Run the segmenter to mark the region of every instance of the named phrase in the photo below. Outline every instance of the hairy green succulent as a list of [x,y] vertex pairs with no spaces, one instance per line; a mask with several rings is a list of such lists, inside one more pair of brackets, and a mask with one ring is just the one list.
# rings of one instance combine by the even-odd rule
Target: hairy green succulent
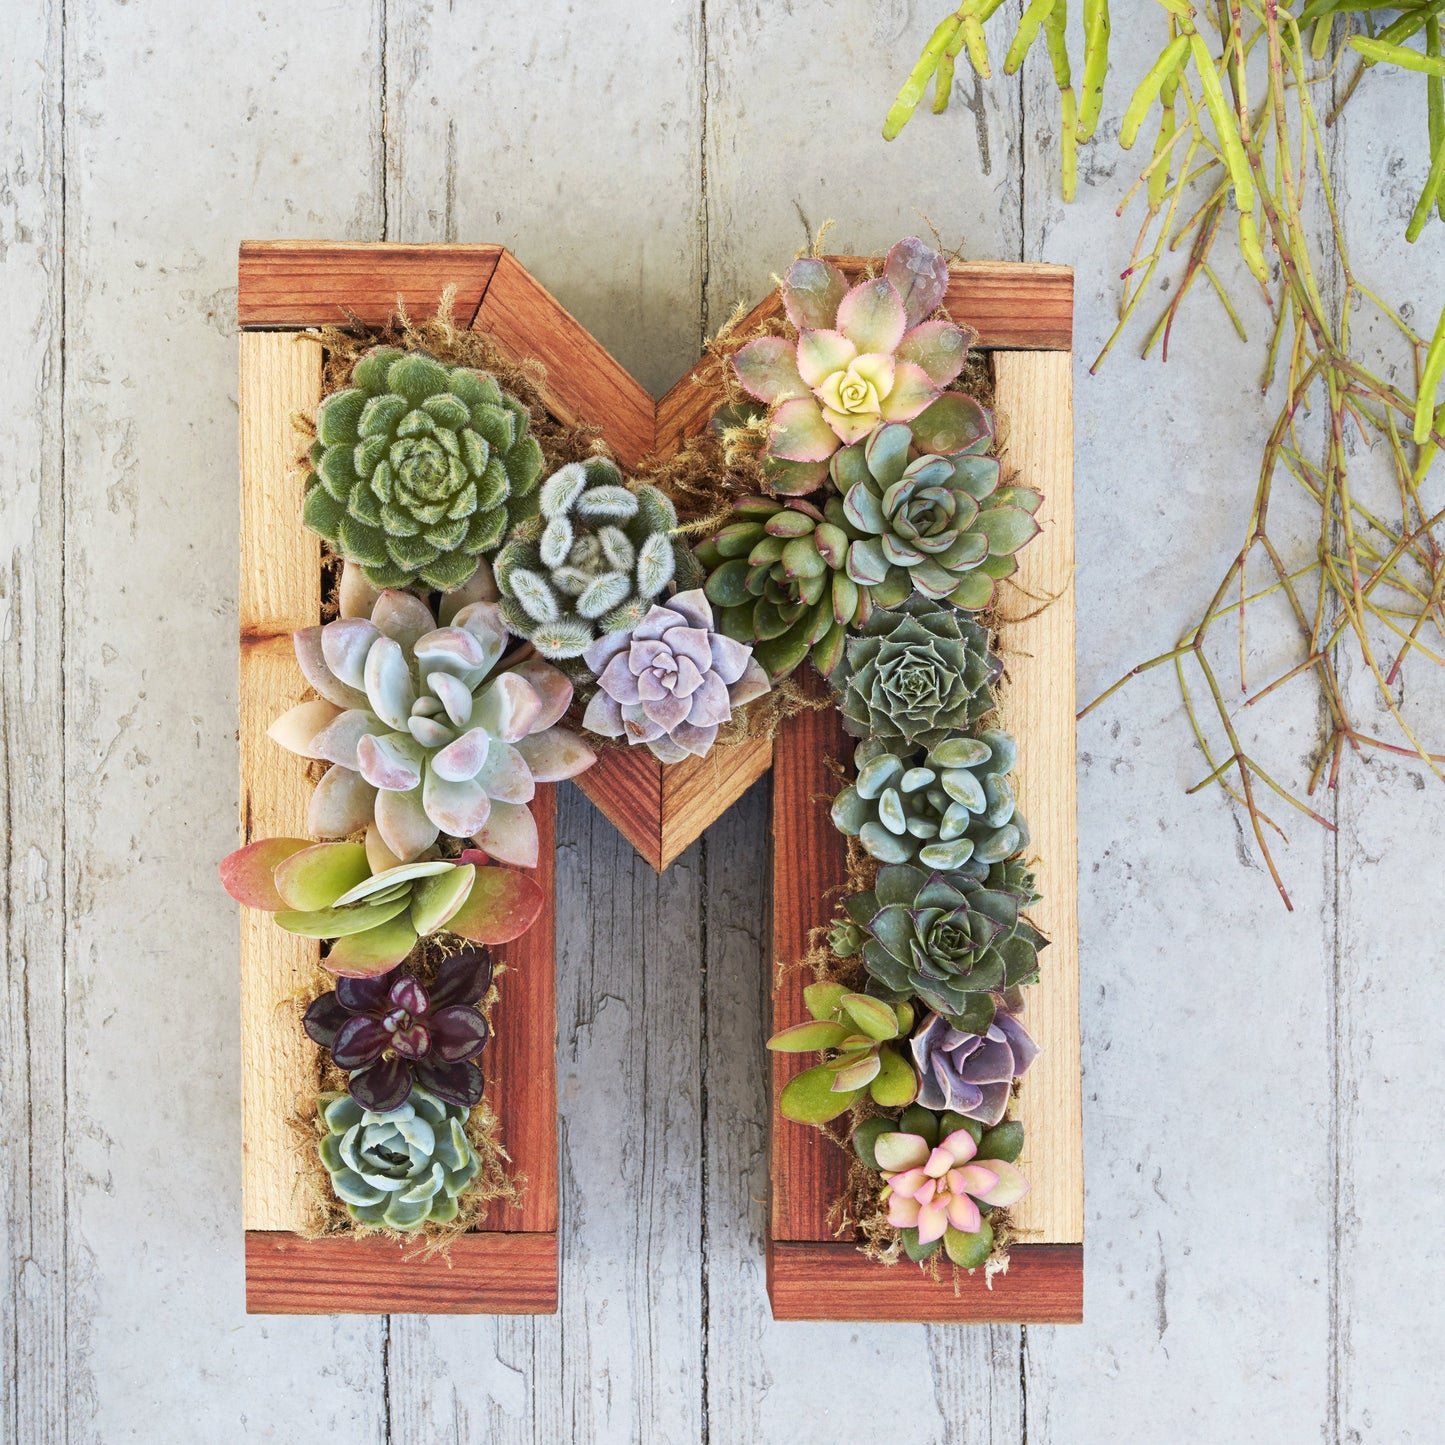
[[348,1094],[321,1096],[321,1116],[327,1130],[319,1142],[319,1155],[330,1176],[333,1190],[355,1222],[405,1232],[417,1231],[429,1222],[447,1223],[458,1218],[458,1197],[479,1171],[480,1159],[463,1130],[469,1109],[445,1103],[416,1084],[401,1107],[382,1114],[367,1110]]
[[[997,581],[1017,572],[1017,552],[1041,530],[1034,516],[1043,499],[1037,491],[1019,485],[1001,489],[999,460],[983,454],[993,442],[992,417],[971,398],[950,392],[914,423],[882,425],[864,441],[836,452],[829,471],[844,500],[844,512],[862,536],[849,546],[848,575],[860,585],[896,591],[901,586],[969,610],[983,609],[993,602]],[[962,442],[962,448],[950,455],[936,455],[936,448]],[[945,417],[936,425],[926,423],[940,409]]]
[[477,568],[479,558],[499,545],[506,530],[509,506],[535,489],[544,462],[523,404],[500,389],[491,375],[464,367],[448,367],[422,352],[380,346],[367,353],[355,366],[350,386],[325,398],[317,413],[317,439],[312,448],[302,519],[343,557],[360,565],[374,587],[405,588],[418,583],[447,592],[462,586]]
[[600,457],[566,465],[549,477],[535,494],[513,509],[510,537],[494,560],[494,577],[502,595],[501,612],[511,632],[529,639],[542,656],[555,660],[581,657],[596,636],[633,630],[676,574],[676,557],[671,534],[678,524],[673,504],[659,489],[645,485],[629,489],[615,463]]
[[862,993],[851,992],[841,983],[816,983],[804,989],[805,1005],[813,1018],[775,1032],[766,1046],[777,1053],[828,1052],[829,1058],[793,1076],[779,1095],[779,1112],[795,1122],[820,1124],[839,1116],[867,1093],[880,1108],[899,1108],[911,1103],[917,1095],[920,1081],[908,1054],[907,1039],[915,1018],[914,1008],[905,1000],[890,1002]]
[[957,1029],[980,1033],[994,1021],[995,996],[1035,981],[1038,971],[1038,952],[1047,940],[1020,915],[1027,898],[1006,885],[996,890],[965,874],[934,872],[909,864],[881,866],[873,889],[846,896],[843,906],[861,935],[862,959],[871,977],[896,1000],[919,999]]
[[989,728],[975,737],[951,737],[924,752],[879,740],[864,740],[855,751],[858,778],[839,793],[832,806],[833,824],[846,835],[856,836],[869,854],[883,863],[916,862],[932,870],[961,871],[982,880],[993,865],[1011,859],[1029,845],[1029,833],[1023,816],[1017,809],[1009,773],[1017,759],[1017,744],[1005,731]]
[[735,504],[732,521],[696,549],[697,560],[708,575],[704,591],[718,611],[721,632],[754,647],[754,656],[774,682],[796,669],[810,655],[820,672],[829,673],[842,657],[847,628],[860,626],[871,613],[874,599],[848,577],[845,568],[848,546],[859,535],[843,514],[841,498],[831,497],[822,508],[799,498],[746,497]]
[[987,630],[963,616],[953,606],[914,594],[893,607],[874,609],[859,635],[847,638],[842,658],[830,678],[849,732],[855,736],[883,741],[902,747],[930,747],[971,726],[995,706],[991,688],[1002,672],[1002,661],[992,654]]

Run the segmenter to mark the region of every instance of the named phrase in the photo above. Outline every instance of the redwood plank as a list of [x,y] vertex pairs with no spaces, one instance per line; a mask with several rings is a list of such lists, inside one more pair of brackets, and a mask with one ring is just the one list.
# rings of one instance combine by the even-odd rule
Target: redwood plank
[[376,1236],[361,1239],[342,1236],[309,1239],[285,1232],[246,1232],[246,1309],[253,1314],[425,1313],[430,1314],[547,1314],[556,1312],[558,1297],[557,1236],[553,1233],[489,1233],[460,1235],[446,1253],[423,1257],[420,1245],[400,1245]]
[[[827,922],[833,910],[834,890],[846,881],[846,843],[830,822],[830,801],[842,785],[827,763],[851,761],[853,743],[844,732],[840,712],[830,707],[802,712],[784,721],[774,744],[773,821],[773,960],[784,973],[773,980],[773,1025],[775,1030],[807,1018],[802,992],[813,977],[806,971],[790,967],[808,952],[810,928]],[[808,1054],[772,1053],[773,1106],[770,1151],[771,1200],[770,1239],[792,1241],[820,1241],[834,1238],[826,1217],[830,1205],[844,1190],[849,1158],[822,1130],[778,1117],[775,1102],[788,1080],[816,1061]],[[825,689],[822,681],[807,664],[795,676],[813,696]]]
[[238,323],[241,328],[315,326],[346,323],[352,315],[367,325],[385,325],[401,300],[408,313],[417,317],[433,314],[446,287],[455,286],[454,316],[466,326],[476,314],[503,250],[497,245],[421,245],[310,241],[245,241],[239,250],[237,307]]
[[775,1320],[900,1321],[930,1323],[1081,1323],[1083,1316],[1083,1251],[1081,1245],[1017,1245],[1011,1250],[1008,1273],[995,1275],[990,1289],[983,1270],[959,1276],[957,1293],[947,1265],[938,1282],[906,1259],[891,1267],[879,1264],[848,1243],[807,1243],[771,1242],[768,1253],[768,1288]]
[[502,252],[474,322],[512,361],[534,358],[547,368],[545,395],[548,410],[563,422],[597,424],[623,467],[634,467],[653,451],[655,407],[649,393],[507,252]]
[[598,748],[596,763],[574,780],[585,794],[655,869],[662,872],[662,764],[645,748],[619,746]]
[[532,928],[518,940],[494,950],[505,969],[498,981],[500,997],[492,1017],[494,1033],[483,1054],[487,1098],[501,1120],[501,1142],[511,1159],[511,1172],[527,1181],[519,1206],[494,1201],[484,1218],[484,1229],[523,1233],[556,1232],[558,1217],[558,1148],[556,1098],[555,835],[556,802],[554,785],[539,786],[531,806],[539,833],[539,863],[532,873],[547,901]]
[[665,869],[772,766],[774,748],[770,739],[748,739],[734,744],[715,747],[705,758],[689,758],[662,769],[662,802],[659,824],[660,867]]

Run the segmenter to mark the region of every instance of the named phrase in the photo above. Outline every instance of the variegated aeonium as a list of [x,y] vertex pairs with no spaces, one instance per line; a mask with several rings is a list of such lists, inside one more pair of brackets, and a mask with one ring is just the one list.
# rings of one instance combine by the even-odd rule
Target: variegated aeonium
[[509,633],[494,602],[469,602],[440,627],[428,605],[412,593],[387,589],[362,616],[348,616],[295,633],[295,651],[304,676],[321,697],[292,708],[272,725],[270,735],[289,750],[332,763],[312,795],[307,827],[320,838],[344,838],[364,828],[375,831],[371,852],[394,863],[415,860],[442,836],[466,840],[503,862],[531,868],[537,863],[538,832],[528,807],[536,784],[575,776],[596,761],[584,740],[556,724],[570,706],[573,685],[561,672],[536,656],[500,669]]
[[764,464],[771,488],[780,495],[802,495],[819,487],[827,476],[829,459],[842,447],[858,443],[883,422],[909,422],[925,411],[961,371],[967,352],[967,335],[949,320],[927,320],[943,301],[950,275],[943,256],[914,237],[892,247],[880,275],[851,287],[839,267],[820,258],[801,258],[791,265],[781,288],[783,304],[798,337],[759,337],[741,348],[731,361],[739,381],[749,394],[770,407]]

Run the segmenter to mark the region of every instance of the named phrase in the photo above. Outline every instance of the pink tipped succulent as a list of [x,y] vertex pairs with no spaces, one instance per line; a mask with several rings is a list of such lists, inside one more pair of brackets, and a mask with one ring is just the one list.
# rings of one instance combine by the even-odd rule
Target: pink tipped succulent
[[898,1229],[917,1228],[919,1245],[926,1245],[943,1238],[950,1227],[963,1235],[980,1231],[982,1220],[979,1203],[995,1207],[1008,1207],[1027,1194],[1029,1185],[1015,1165],[999,1159],[975,1159],[978,1146],[969,1131],[960,1129],[944,1137],[934,1148],[920,1135],[897,1132],[880,1134],[873,1147],[885,1181],[889,1223]]
[[889,252],[881,275],[850,288],[840,268],[820,258],[801,258],[790,267],[782,287],[783,302],[799,338],[761,337],[745,345],[733,358],[734,371],[748,393],[772,408],[766,453],[775,492],[797,495],[814,490],[826,478],[829,459],[843,446],[857,444],[884,422],[910,422],[929,407],[961,370],[968,347],[965,332],[947,320],[926,320],[941,304],[949,279],[944,257],[915,237],[899,241]]
[[753,658],[751,648],[715,631],[712,608],[701,589],[679,593],[663,605],[654,604],[632,633],[602,635],[585,651],[585,661],[599,678],[598,690],[590,701],[583,720],[585,727],[602,736],[626,737],[631,744],[645,743],[664,764],[708,753],[720,726],[731,718],[732,711],[770,690],[768,676]]

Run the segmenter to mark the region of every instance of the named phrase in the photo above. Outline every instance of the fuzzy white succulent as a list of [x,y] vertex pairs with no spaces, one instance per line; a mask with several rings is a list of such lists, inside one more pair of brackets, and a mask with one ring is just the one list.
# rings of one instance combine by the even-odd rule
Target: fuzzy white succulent
[[374,867],[408,861],[426,852],[442,834],[471,842],[501,861],[529,867],[537,863],[538,837],[528,805],[537,784],[574,776],[596,761],[591,749],[578,735],[555,725],[571,704],[572,684],[559,670],[535,657],[498,671],[509,635],[494,602],[461,600],[443,627],[419,596],[389,589],[373,597],[353,580],[342,587],[343,608],[361,611],[294,634],[301,671],[320,697],[293,707],[271,726],[270,736],[289,750],[332,763],[313,793],[307,827],[318,838],[339,838],[366,829]]

